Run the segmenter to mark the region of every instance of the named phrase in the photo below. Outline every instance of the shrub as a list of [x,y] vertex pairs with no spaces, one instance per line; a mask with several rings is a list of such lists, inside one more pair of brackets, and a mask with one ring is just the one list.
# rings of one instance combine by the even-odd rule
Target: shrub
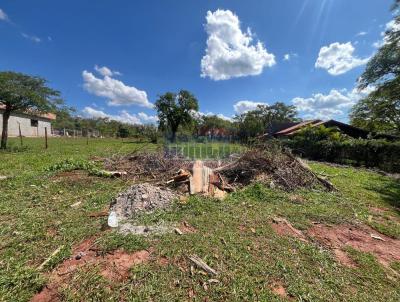
[[306,139],[300,136],[284,142],[284,144],[292,149],[294,153],[300,154],[308,158],[318,160],[322,160],[339,163],[350,164],[358,166],[376,167],[389,172],[400,172],[400,142],[389,142],[385,140],[363,139],[351,139],[339,140],[325,139],[317,141]]

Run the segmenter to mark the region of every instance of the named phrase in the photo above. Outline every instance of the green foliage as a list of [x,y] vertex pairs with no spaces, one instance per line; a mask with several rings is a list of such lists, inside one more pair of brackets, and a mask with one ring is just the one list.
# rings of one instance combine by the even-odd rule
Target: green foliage
[[118,131],[117,133],[118,137],[123,138],[127,138],[129,135],[129,130],[126,126],[122,125],[119,125]]
[[177,131],[180,125],[188,125],[194,121],[193,116],[193,111],[198,111],[199,108],[197,99],[189,92],[185,90],[181,90],[178,94],[170,92],[168,92],[163,95],[159,96],[159,99],[155,102],[155,107],[158,113],[160,129],[164,130],[170,130],[172,133],[172,141],[175,141]]
[[247,141],[251,138],[261,135],[267,132],[275,122],[276,123],[292,122],[299,120],[296,117],[297,113],[295,107],[296,106],[289,105],[279,102],[272,105],[259,105],[257,109],[238,115],[234,119],[238,137],[243,141]]
[[63,103],[59,97],[61,93],[48,87],[46,79],[15,72],[7,71],[5,72],[0,72],[0,103],[6,107],[5,110],[14,111],[22,111],[31,110],[40,113],[46,113],[54,111],[57,107]]
[[361,139],[331,140],[333,139],[313,140],[306,140],[300,137],[286,141],[285,144],[291,148],[295,153],[299,153],[309,158],[317,160],[322,160],[332,162],[348,164],[359,166],[376,167],[389,172],[399,172],[400,170],[400,142],[389,142],[385,140]]
[[396,134],[400,134],[400,46],[400,30],[398,30],[400,23],[400,16],[398,13],[399,2],[396,1],[393,9],[396,14],[394,18],[395,25],[389,31],[385,33],[384,43],[375,55],[368,63],[366,69],[359,80],[359,88],[362,89],[373,85],[376,89],[367,97],[354,106],[351,113],[351,123],[356,126],[365,128],[372,131],[387,132]]
[[390,91],[384,90],[382,91],[373,93],[364,99],[360,100],[353,108],[350,117],[351,124],[357,127],[362,128],[371,132],[386,133],[397,135],[400,134],[400,96],[385,96],[385,94]]
[[143,136],[150,140],[150,142],[156,144],[158,141],[160,134],[156,126],[152,125],[148,125],[140,128],[142,136]]
[[106,171],[99,168],[95,163],[91,161],[71,159],[66,159],[64,160],[59,162],[46,168],[45,171],[48,172],[68,172],[76,170],[80,170],[87,171],[90,175],[102,177],[111,177],[111,174]]
[[96,130],[100,132],[101,136],[110,137],[120,137],[124,138],[131,137],[139,139],[147,139],[153,142],[157,142],[159,134],[155,125],[136,125],[128,124],[106,118],[85,118],[74,115],[75,109],[71,108],[63,108],[57,111],[56,110],[57,119],[52,124],[53,128],[59,130],[65,129],[72,130],[83,130],[84,132],[89,131]]
[[294,139],[298,140],[302,140],[308,142],[315,142],[323,140],[340,141],[345,139],[345,137],[338,129],[334,127],[330,127],[328,128],[323,125],[322,125],[318,127],[306,127],[302,129],[295,135]]

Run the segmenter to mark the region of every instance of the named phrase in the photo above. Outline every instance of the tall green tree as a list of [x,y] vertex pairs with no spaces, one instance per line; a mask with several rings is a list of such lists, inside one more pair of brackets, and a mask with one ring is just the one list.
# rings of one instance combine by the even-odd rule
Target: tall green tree
[[178,93],[167,92],[163,95],[159,96],[159,98],[155,104],[159,119],[159,125],[162,130],[170,130],[172,135],[170,139],[174,142],[176,139],[176,133],[178,130],[179,126],[189,125],[193,120],[193,111],[198,111],[199,107],[198,102],[194,95],[188,91],[182,90]]
[[59,91],[49,88],[46,80],[40,77],[32,76],[16,72],[7,71],[5,72],[0,72],[0,105],[3,105],[3,119],[1,143],[0,149],[5,149],[7,145],[8,131],[8,124],[9,118],[12,112],[30,112],[39,114],[52,112],[56,111],[57,107],[63,104],[63,101],[61,100]]
[[[370,86],[377,88],[367,97],[359,101],[353,108],[350,115],[350,119],[352,124],[359,127],[365,128],[371,131],[382,131],[400,134],[400,16],[398,12],[394,17],[393,23],[391,27],[385,34],[382,46],[366,66],[366,69],[359,79],[359,88],[363,89]],[[397,12],[400,6],[400,0],[396,0],[393,9]]]
[[234,118],[238,133],[239,137],[243,140],[247,140],[251,137],[255,137],[263,134],[269,131],[271,127],[274,123],[280,123],[297,121],[298,120],[295,106],[291,105],[287,105],[281,102],[276,102],[275,104],[269,105],[260,105],[254,110],[238,115]]

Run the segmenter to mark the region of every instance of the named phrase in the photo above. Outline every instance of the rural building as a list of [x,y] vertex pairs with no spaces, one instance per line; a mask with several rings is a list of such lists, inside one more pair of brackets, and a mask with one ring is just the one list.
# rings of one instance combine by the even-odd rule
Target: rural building
[[368,131],[334,120],[323,121],[321,120],[315,119],[313,120],[308,120],[300,122],[277,126],[274,127],[274,131],[269,133],[268,135],[276,137],[281,137],[290,136],[298,132],[302,129],[306,127],[315,127],[324,126],[327,128],[336,128],[342,133],[354,138],[362,138],[364,139],[368,137],[369,133]]
[[[56,115],[51,113],[45,114],[37,114],[12,112],[10,117],[8,121],[8,135],[11,137],[15,136],[19,136],[19,128],[20,126],[22,136],[29,137],[40,137],[45,135],[45,128],[47,128],[48,135],[51,136],[52,132],[51,122],[56,119]],[[3,118],[4,106],[0,105],[0,135],[2,131]]]

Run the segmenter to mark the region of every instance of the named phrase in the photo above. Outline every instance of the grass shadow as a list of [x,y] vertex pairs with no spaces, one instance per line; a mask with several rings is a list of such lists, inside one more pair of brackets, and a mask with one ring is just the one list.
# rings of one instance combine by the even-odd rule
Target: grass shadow
[[378,187],[365,187],[366,190],[373,191],[379,194],[383,201],[385,202],[393,208],[395,209],[398,214],[400,214],[400,180],[392,178],[386,177],[385,178]]

